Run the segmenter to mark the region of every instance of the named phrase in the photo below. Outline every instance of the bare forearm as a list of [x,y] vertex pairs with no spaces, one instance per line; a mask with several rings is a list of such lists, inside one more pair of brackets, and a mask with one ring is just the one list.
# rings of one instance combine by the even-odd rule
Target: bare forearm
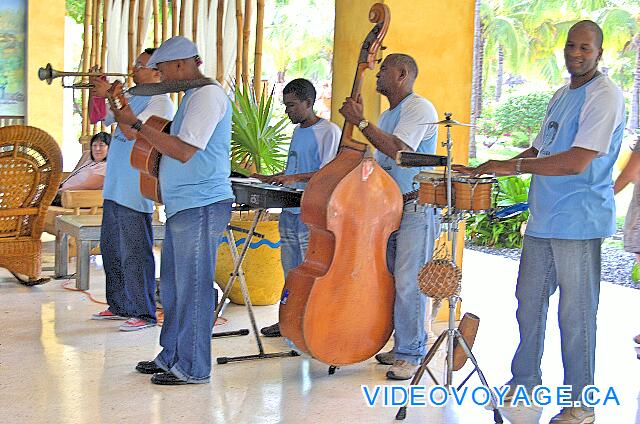
[[616,180],[614,186],[614,193],[616,194],[621,191],[630,183],[636,183],[640,178],[640,153],[633,152],[630,157],[628,162],[625,166],[623,170]]
[[362,131],[362,132],[375,148],[391,158],[395,158],[398,151],[403,150],[408,150],[413,151],[413,149],[406,144],[399,138],[383,131],[378,127],[371,123]]
[[[520,169],[521,173],[529,173],[537,175],[550,176],[576,175],[583,172],[597,155],[597,152],[580,148],[573,148],[567,151],[544,157],[525,157],[521,159]],[[514,162],[518,162],[515,158]]]

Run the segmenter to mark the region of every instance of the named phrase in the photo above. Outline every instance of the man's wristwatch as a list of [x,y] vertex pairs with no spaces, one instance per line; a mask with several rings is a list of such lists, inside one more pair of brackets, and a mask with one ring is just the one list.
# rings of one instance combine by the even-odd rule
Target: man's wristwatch
[[363,119],[358,123],[358,127],[360,131],[362,131],[369,126],[369,121],[365,119]]
[[135,123],[130,126],[138,132],[142,130],[141,129],[143,123],[139,118]]

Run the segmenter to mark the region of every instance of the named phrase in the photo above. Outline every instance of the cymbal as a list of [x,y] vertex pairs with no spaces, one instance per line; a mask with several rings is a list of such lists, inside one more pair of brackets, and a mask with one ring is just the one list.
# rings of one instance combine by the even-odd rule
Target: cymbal
[[473,127],[475,126],[471,124],[461,123],[455,120],[448,118],[445,119],[437,122],[426,123],[428,124],[426,125],[435,125],[454,126],[458,126]]

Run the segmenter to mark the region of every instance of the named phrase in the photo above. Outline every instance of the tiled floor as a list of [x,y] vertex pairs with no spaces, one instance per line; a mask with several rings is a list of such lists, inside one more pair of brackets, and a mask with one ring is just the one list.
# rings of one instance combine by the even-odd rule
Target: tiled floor
[[[3,423],[361,423],[393,423],[396,408],[366,407],[360,385],[386,384],[384,367],[372,360],[339,369],[335,375],[328,375],[326,365],[304,358],[284,358],[213,366],[212,384],[166,387],[151,385],[148,377],[133,370],[136,361],[153,358],[158,349],[159,327],[129,334],[117,331],[118,322],[90,322],[89,316],[104,306],[92,303],[85,294],[64,290],[62,280],[31,288],[19,286],[5,270],[0,270],[0,415]],[[474,350],[490,385],[500,385],[508,379],[510,361],[518,341],[513,294],[517,262],[466,250],[463,287],[464,307],[482,318]],[[597,423],[639,423],[640,362],[636,358],[631,337],[640,331],[640,291],[603,283],[600,303],[596,381],[601,388],[614,387],[622,405],[597,408]],[[410,409],[405,423],[492,423],[492,413],[467,401],[461,407],[451,403],[442,408],[426,407]],[[563,382],[555,308],[551,306],[543,368],[545,384],[555,386]],[[213,340],[214,357],[257,353],[255,339],[251,336]],[[548,407],[543,410],[516,408],[503,410],[507,423],[547,423],[558,407]],[[249,321],[244,307],[231,305],[224,311],[229,323],[217,328],[224,330],[248,327]],[[104,275],[94,264],[92,268],[91,294],[104,301]],[[271,324],[277,316],[277,306],[255,307],[259,326]],[[279,339],[262,339],[268,352],[283,350],[288,347]],[[440,352],[435,372],[440,377],[443,356]],[[480,385],[475,375],[468,383],[470,390]],[[454,377],[459,383],[466,374],[467,366]],[[421,383],[432,385],[426,376]]]

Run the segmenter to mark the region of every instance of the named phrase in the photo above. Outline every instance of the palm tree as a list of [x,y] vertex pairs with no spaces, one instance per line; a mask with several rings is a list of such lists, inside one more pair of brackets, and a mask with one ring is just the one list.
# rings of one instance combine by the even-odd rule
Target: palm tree
[[480,17],[481,0],[475,0],[474,40],[473,72],[472,81],[471,110],[471,123],[472,127],[470,131],[469,152],[469,158],[477,158],[475,137],[476,131],[475,127],[478,119],[482,111],[482,75],[484,51],[482,35],[484,31],[482,27],[483,23]]
[[617,55],[635,51],[635,70],[633,80],[632,96],[628,124],[629,130],[637,130],[640,126],[639,106],[640,96],[640,8],[624,1],[620,1],[616,4],[612,4],[602,9],[598,14],[597,21],[601,26],[604,34],[605,52],[608,59],[613,59]]
[[[472,109],[471,120],[474,125],[481,115],[483,94],[482,90],[486,77],[492,70],[490,64],[495,58],[497,65],[495,73],[496,83],[494,101],[499,101],[501,97],[505,66],[505,61],[509,69],[517,69],[526,52],[526,34],[521,23],[521,18],[527,3],[519,0],[490,0],[486,1],[476,0],[476,20],[474,36],[474,54],[472,94]],[[472,130],[469,147],[469,155],[472,159],[476,156],[475,134]]]

